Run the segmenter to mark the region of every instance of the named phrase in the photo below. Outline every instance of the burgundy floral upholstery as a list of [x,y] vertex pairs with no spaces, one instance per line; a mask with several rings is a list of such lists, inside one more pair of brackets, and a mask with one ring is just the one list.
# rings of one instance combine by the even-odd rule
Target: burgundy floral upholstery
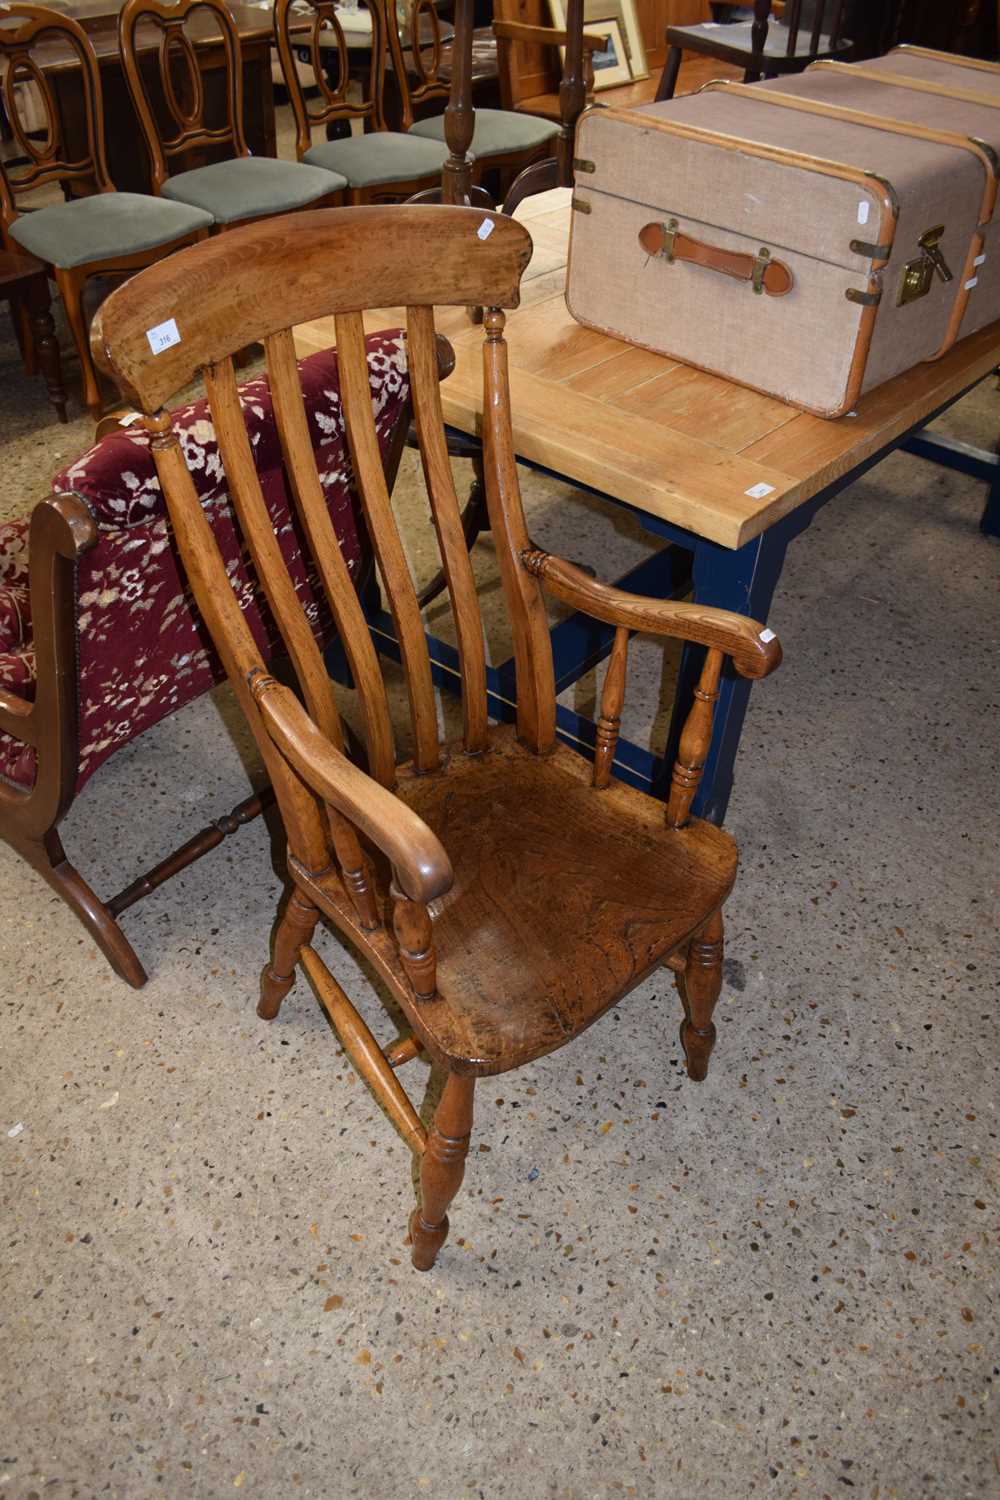
[[[53,491],[72,491],[85,500],[98,523],[98,543],[80,559],[77,582],[79,745],[77,792],[112,752],[213,685],[224,673],[185,583],[145,433],[123,430],[108,436],[53,480]],[[201,401],[174,412],[174,423],[202,503],[218,537],[230,579],[266,662],[274,653],[278,633],[267,611],[257,607],[256,584],[237,533],[207,404]],[[345,560],[356,577],[366,553],[356,520],[340,402],[336,352],[329,349],[300,363],[303,393],[320,475]],[[325,642],[333,633],[328,611],[318,601],[314,571],[304,565],[265,376],[241,386],[241,401],[264,497],[294,584],[317,636]],[[0,526],[0,685],[28,698],[34,696],[35,670],[27,582],[28,519]],[[367,343],[374,412],[383,459],[408,409],[409,389],[403,336],[393,330],[368,337]],[[35,773],[34,750],[0,733],[0,777],[30,787]]]

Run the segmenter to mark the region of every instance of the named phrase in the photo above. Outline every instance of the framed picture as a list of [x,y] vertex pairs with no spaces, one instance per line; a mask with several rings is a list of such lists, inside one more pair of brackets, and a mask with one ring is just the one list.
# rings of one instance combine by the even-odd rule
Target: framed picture
[[605,18],[617,19],[623,33],[631,76],[634,80],[649,77],[649,69],[634,0],[584,0],[584,22],[586,31],[592,30],[592,20],[599,22]]
[[595,91],[632,81],[626,49],[618,22],[612,19],[605,19],[586,23],[587,34],[602,36],[605,44],[601,51],[592,53]]
[[[621,74],[616,69],[614,78],[607,77],[612,68],[609,59],[599,69],[595,58],[595,89],[650,76],[636,11],[634,0],[584,0],[584,29],[589,34],[608,34],[606,28],[613,23],[617,26],[618,35],[611,43],[619,63],[625,63],[628,72]],[[566,29],[566,11],[565,0],[548,0],[552,24],[559,29]]]

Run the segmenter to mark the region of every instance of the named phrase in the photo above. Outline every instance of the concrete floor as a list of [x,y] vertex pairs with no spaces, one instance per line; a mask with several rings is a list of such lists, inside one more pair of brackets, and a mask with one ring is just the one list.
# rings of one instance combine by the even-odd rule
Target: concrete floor
[[[831,504],[792,548],[770,622],[784,641],[785,666],[753,692],[728,825],[743,847],[742,874],[727,909],[729,958],[712,1074],[701,1088],[682,1079],[677,998],[662,972],[564,1052],[480,1087],[473,1154],[437,1269],[413,1273],[403,1240],[413,1190],[410,1159],[344,1057],[303,980],[272,1027],[254,1017],[256,979],[281,886],[266,828],[254,824],[123,919],[152,977],[139,994],[115,980],[68,912],[10,852],[0,848],[2,1003],[0,1158],[5,1253],[0,1271],[0,1495],[18,1500],[248,1495],[460,1500],[779,1497],[951,1500],[999,1495],[997,1288],[997,663],[1000,550],[977,532],[983,486],[898,455]],[[250,749],[225,690],[130,744],[98,773],[63,827],[68,850],[104,894],[245,794]],[[88,423],[58,428],[6,341],[0,348],[6,515],[26,512],[54,470],[88,442]],[[649,543],[619,516],[552,483],[526,480],[533,535],[613,576]],[[625,733],[654,739],[671,663],[655,646],[636,653]],[[322,951],[383,1041],[395,1035],[380,987],[328,933]],[[1000,399],[988,381],[947,419],[950,430],[983,444],[995,441]],[[426,1105],[428,1068],[416,1062],[402,1079]],[[489,543],[476,554],[487,598],[493,589]]]

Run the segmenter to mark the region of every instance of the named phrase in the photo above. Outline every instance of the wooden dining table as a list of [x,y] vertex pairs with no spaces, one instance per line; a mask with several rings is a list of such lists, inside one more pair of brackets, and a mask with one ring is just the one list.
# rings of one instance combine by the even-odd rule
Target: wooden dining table
[[[790,542],[807,528],[820,509],[898,447],[949,465],[990,484],[981,530],[1000,537],[1000,466],[996,457],[929,433],[924,428],[1000,365],[1000,322],[960,342],[941,360],[920,365],[874,390],[840,420],[817,419],[775,399],[585,327],[570,316],[564,298],[571,192],[561,189],[524,200],[517,213],[533,236],[534,254],[522,284],[522,302],[506,319],[515,451],[520,462],[630,511],[665,546],[617,584],[640,595],[684,597],[741,613],[766,623]],[[439,314],[438,327],[455,348],[455,368],[440,388],[446,422],[461,434],[479,434],[482,421],[482,332],[461,308]],[[700,815],[721,823],[732,791],[733,770],[751,684],[729,672],[722,681],[712,746],[694,807]],[[676,752],[683,714],[700,671],[702,648],[683,648],[673,722],[663,758],[621,737],[617,745],[614,774],[645,789],[664,790]],[[609,653],[613,630],[575,614],[552,630],[557,686],[561,691]],[[489,669],[490,708],[499,718],[512,718],[516,694],[513,660]],[[594,724],[560,704],[557,725],[560,737],[586,751],[594,745]],[[450,645],[432,640],[433,667],[440,683],[454,685],[458,665]],[[302,351],[332,342],[331,331],[319,325],[299,331]],[[371,313],[372,327],[400,320],[400,309]],[[390,649],[391,621],[375,624],[379,641]]]

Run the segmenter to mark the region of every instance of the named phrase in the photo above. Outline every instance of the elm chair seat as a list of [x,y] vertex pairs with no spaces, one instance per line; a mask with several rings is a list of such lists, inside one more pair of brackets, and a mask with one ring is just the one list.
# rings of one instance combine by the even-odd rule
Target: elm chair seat
[[[513,111],[476,109],[471,151],[474,156],[482,158],[539,147],[558,136],[559,126],[551,121]],[[411,128],[411,133],[420,137],[441,141],[445,140],[445,123],[443,115],[417,121]]]
[[361,135],[318,143],[305,152],[303,161],[343,176],[350,188],[357,189],[412,180],[440,173],[449,153],[443,141],[422,138],[415,135],[384,131],[374,131]]
[[320,167],[261,157],[237,157],[186,171],[166,178],[161,191],[165,198],[206,210],[220,225],[306,207],[346,186],[346,177]]
[[10,226],[10,235],[22,247],[46,263],[66,270],[150,250],[212,225],[213,215],[208,209],[185,202],[167,202],[152,196],[125,192],[107,192],[48,206],[21,215]]

